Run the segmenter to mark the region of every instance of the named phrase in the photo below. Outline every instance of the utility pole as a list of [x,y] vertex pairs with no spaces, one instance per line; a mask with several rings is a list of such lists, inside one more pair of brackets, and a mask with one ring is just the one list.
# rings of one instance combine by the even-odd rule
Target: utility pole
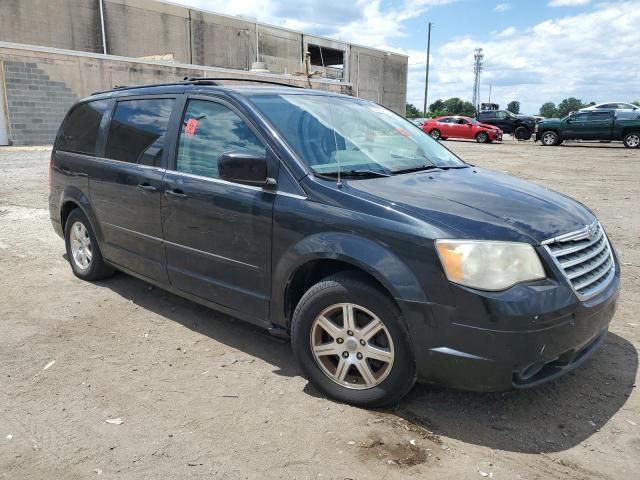
[[432,23],[428,21],[428,33],[427,54],[426,61],[425,84],[424,102],[423,109],[423,115],[426,119],[427,113],[427,103],[428,91],[429,73],[430,51],[431,35],[431,31]]

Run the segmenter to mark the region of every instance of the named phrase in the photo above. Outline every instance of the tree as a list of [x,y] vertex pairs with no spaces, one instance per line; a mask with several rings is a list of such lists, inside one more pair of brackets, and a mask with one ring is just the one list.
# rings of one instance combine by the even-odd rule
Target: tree
[[564,117],[570,113],[576,111],[580,110],[580,109],[585,107],[581,100],[574,97],[570,97],[563,100],[558,104],[557,111],[557,115],[560,117]]
[[640,107],[640,101],[632,101],[634,102],[630,102],[633,104],[639,107]]
[[507,110],[515,114],[519,114],[520,112],[520,105],[519,101],[514,100],[514,101],[509,102],[507,106]]
[[422,116],[422,113],[417,107],[410,103],[406,103],[406,118],[418,118]]
[[431,114],[443,112],[445,111],[445,107],[444,103],[440,98],[433,103],[429,105],[429,111]]
[[540,108],[539,114],[544,117],[547,118],[553,118],[558,117],[558,111],[555,104],[552,102],[545,102]]

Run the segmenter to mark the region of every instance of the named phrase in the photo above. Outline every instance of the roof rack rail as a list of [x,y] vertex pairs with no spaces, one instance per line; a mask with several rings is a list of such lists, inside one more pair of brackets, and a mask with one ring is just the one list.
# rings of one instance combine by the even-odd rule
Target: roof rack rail
[[221,77],[185,77],[182,81],[156,84],[127,86],[123,85],[117,85],[110,89],[94,92],[90,95],[96,95],[116,91],[132,89],[167,86],[176,86],[188,84],[199,85],[223,86],[218,81],[231,81],[248,82],[268,84],[296,88],[306,88],[300,86],[279,82],[264,80],[243,78]]
[[220,85],[217,81],[235,81],[244,82],[259,83],[283,86],[294,88],[304,88],[304,87],[281,82],[257,79],[243,78],[221,77],[185,77],[183,81],[184,83],[205,84]]

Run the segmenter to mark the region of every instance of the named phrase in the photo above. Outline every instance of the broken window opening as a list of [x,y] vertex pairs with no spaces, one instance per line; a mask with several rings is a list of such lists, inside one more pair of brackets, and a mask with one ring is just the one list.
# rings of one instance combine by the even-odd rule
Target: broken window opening
[[344,77],[344,64],[345,52],[341,50],[310,44],[306,45],[310,56],[310,65],[317,67],[324,67],[324,76],[331,79],[337,79],[342,80]]

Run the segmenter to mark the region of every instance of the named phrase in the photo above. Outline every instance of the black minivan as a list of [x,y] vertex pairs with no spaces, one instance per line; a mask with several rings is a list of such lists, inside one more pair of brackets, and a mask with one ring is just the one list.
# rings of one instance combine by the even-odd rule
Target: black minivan
[[326,92],[282,86],[230,86],[208,79],[193,79],[175,84],[126,88],[95,94],[73,105],[63,122],[53,149],[50,168],[50,216],[55,229],[65,240],[69,262],[76,276],[89,281],[104,279],[117,269],[197,302],[291,338],[293,350],[303,372],[318,389],[333,398],[359,406],[374,407],[399,402],[417,380],[461,389],[492,391],[531,387],[552,380],[578,366],[602,344],[616,307],[620,280],[619,262],[605,232],[593,213],[579,202],[532,183],[470,165],[398,115],[370,101]]

